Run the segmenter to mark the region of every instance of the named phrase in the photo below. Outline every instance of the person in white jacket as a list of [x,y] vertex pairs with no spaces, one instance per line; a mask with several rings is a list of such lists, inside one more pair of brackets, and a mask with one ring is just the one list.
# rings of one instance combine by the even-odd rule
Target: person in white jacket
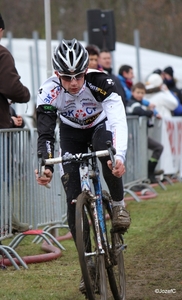
[[145,83],[146,89],[146,93],[145,98],[149,100],[151,102],[150,103],[154,104],[156,109],[161,116],[167,118],[172,116],[173,114],[172,113],[177,106],[178,106],[178,102],[177,100],[172,94],[167,87],[163,82],[162,77],[158,74],[151,74],[148,78],[147,82]]

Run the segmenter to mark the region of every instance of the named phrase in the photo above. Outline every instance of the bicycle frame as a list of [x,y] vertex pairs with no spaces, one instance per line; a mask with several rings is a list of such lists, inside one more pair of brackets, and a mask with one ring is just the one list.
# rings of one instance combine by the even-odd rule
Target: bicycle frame
[[92,168],[91,172],[94,172],[91,174],[89,174],[89,168],[87,163],[82,163],[79,168],[80,175],[81,187],[82,191],[87,191],[91,193],[91,189],[90,180],[91,178],[93,183],[94,189],[94,193],[96,197],[93,198],[94,195],[90,194],[92,195],[92,199],[95,200],[92,203],[92,207],[94,211],[93,215],[94,217],[94,223],[97,237],[97,241],[100,254],[101,253],[105,253],[105,251],[103,250],[101,234],[100,229],[101,228],[103,238],[105,243],[106,243],[106,231],[103,213],[102,200],[102,191],[100,178],[99,174],[100,174],[98,166],[96,157],[92,157]]
[[[109,282],[110,288],[115,300],[125,300],[125,276],[123,255],[121,250],[123,250],[123,240],[119,233],[115,233],[112,229],[112,208],[110,195],[106,191],[102,191],[99,168],[98,166],[97,157],[101,157],[108,156],[112,163],[113,168],[114,166],[114,152],[110,141],[107,141],[108,150],[105,150],[93,152],[93,151],[86,153],[80,153],[72,155],[71,153],[65,153],[62,157],[58,157],[50,159],[43,159],[39,153],[38,158],[38,175],[41,176],[41,170],[47,165],[65,162],[74,162],[79,163],[79,171],[81,187],[81,192],[77,199],[72,201],[76,203],[76,227],[78,233],[76,237],[79,259],[86,291],[79,290],[83,293],[85,293],[90,300],[95,300],[95,294],[99,294],[102,300],[106,300],[108,295],[108,280]],[[109,230],[106,226],[105,211],[109,214],[110,218],[109,225]],[[90,220],[92,223],[91,230],[86,230]],[[94,263],[96,267],[93,269]],[[85,213],[88,213],[86,217]],[[86,223],[86,228],[84,226]]]
[[[40,177],[44,169],[45,165],[60,163],[64,161],[72,161],[80,163],[79,169],[81,185],[81,190],[84,191],[88,191],[88,192],[93,200],[92,202],[92,206],[94,210],[93,217],[94,215],[94,223],[96,231],[97,237],[98,248],[100,253],[105,253],[103,248],[102,241],[104,242],[104,245],[107,245],[106,238],[106,231],[104,217],[103,213],[102,192],[100,177],[99,173],[100,174],[97,162],[97,157],[109,156],[114,166],[114,157],[115,149],[111,145],[111,141],[106,142],[108,150],[103,150],[87,153],[82,153],[73,155],[69,153],[65,153],[64,157],[60,157],[49,159],[43,159],[41,153],[38,153],[38,173]],[[89,175],[89,166],[88,168],[89,159],[93,160],[91,164],[92,166],[92,172],[95,174]],[[92,196],[91,190],[90,179],[92,179],[94,190],[95,198],[93,194]],[[102,232],[102,237],[101,235],[100,228]]]

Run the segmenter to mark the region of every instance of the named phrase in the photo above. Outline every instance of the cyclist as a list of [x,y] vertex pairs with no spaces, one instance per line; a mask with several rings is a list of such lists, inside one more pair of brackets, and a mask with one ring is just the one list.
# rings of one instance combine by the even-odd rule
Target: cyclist
[[[74,154],[76,153],[87,152],[89,142],[93,144],[94,151],[106,149],[106,141],[111,139],[116,150],[116,167],[112,169],[110,160],[106,157],[101,159],[103,174],[109,189],[113,202],[113,230],[125,232],[130,227],[130,216],[128,211],[124,208],[122,175],[125,173],[124,161],[127,148],[127,125],[125,111],[121,98],[117,93],[113,80],[106,74],[97,70],[88,70],[89,57],[87,51],[77,39],[67,40],[63,39],[54,51],[52,61],[55,74],[46,80],[39,90],[37,98],[37,118],[38,140],[38,150],[42,152],[44,158],[52,158],[54,154],[54,132],[58,114],[60,122],[60,144],[62,155],[68,152]],[[71,203],[81,192],[78,164],[70,163],[63,163],[64,174],[62,177],[62,181],[67,197],[67,219],[70,230],[75,242],[76,240],[75,225],[75,205]],[[53,166],[46,166],[44,173],[45,177],[38,177],[38,172],[35,170],[37,182],[41,185],[46,185],[51,181],[53,173]]]

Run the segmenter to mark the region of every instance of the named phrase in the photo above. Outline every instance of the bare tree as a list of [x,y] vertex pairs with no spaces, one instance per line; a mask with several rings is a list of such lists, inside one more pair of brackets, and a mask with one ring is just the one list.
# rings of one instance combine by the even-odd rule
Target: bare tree
[[[177,55],[181,55],[182,51],[182,45],[179,41],[181,35],[182,21],[182,0],[129,0],[82,0],[78,1],[72,0],[51,0],[52,39],[57,39],[57,31],[62,31],[65,38],[69,39],[74,37],[80,40],[83,40],[83,33],[87,28],[87,24],[86,13],[88,9],[112,10],[114,11],[116,30],[116,40],[124,43],[133,44],[133,33],[135,29],[139,30],[141,39],[140,44],[142,47],[160,51]],[[20,0],[16,1],[10,0],[1,0],[0,5],[0,10],[5,21],[7,31],[11,31],[14,37],[31,38],[34,30],[38,31],[40,38],[45,38],[44,2],[44,0]]]

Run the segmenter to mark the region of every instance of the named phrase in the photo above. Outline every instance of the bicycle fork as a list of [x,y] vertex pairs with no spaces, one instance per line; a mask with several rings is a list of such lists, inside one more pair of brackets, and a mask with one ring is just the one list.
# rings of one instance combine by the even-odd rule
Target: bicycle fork
[[[96,168],[94,173],[93,182],[95,192],[97,196],[96,203],[95,201],[95,206],[97,214],[98,221],[100,225],[100,228],[99,225],[98,225],[100,233],[101,243],[102,251],[105,255],[104,254],[105,260],[106,268],[112,265],[110,258],[109,250],[108,245],[109,247],[107,240],[106,230],[105,217],[103,211],[103,210],[102,189],[99,174],[99,170],[100,169]],[[101,231],[100,229],[101,227]]]
[[91,207],[93,211],[93,219],[96,235],[99,254],[103,254],[105,253],[102,246],[101,231],[100,233],[99,219],[98,215],[96,202],[97,200],[97,196],[94,196],[91,192],[90,180],[89,179],[93,177],[95,172],[94,172],[91,174],[89,174],[89,169],[87,165],[88,164],[83,163],[79,168],[81,184],[81,187],[82,191],[86,191],[88,196],[88,201],[90,201]]

